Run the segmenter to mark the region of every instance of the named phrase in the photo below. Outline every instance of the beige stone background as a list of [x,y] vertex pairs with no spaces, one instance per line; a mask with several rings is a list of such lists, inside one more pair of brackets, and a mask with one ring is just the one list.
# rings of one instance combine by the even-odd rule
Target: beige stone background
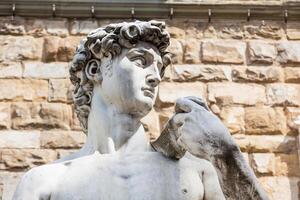
[[[172,38],[169,50],[174,54],[173,63],[168,69],[161,85],[155,108],[144,120],[146,129],[153,140],[160,132],[161,128],[173,111],[173,102],[179,97],[191,95],[200,96],[206,99],[212,111],[218,115],[228,127],[263,186],[273,200],[299,200],[300,172],[297,151],[297,128],[293,121],[300,111],[300,22],[286,23],[279,21],[214,21],[168,20],[167,26]],[[4,200],[10,199],[20,176],[29,169],[52,161],[77,150],[84,142],[85,136],[81,131],[73,111],[71,89],[68,77],[68,63],[72,58],[77,44],[89,31],[106,24],[121,20],[84,20],[18,18],[12,19],[1,17],[0,22],[0,193]]]

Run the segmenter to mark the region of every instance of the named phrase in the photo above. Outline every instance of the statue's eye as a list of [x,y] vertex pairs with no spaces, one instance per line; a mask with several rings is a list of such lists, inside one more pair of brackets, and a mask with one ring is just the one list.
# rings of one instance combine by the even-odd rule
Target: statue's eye
[[139,67],[143,67],[142,68],[146,67],[146,61],[144,57],[140,56],[136,57],[131,60]]

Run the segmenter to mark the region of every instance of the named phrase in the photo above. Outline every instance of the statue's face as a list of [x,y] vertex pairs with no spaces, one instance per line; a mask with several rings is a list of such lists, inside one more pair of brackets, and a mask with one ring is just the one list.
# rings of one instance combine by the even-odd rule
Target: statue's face
[[134,48],[128,49],[124,48],[119,56],[116,56],[111,62],[107,61],[101,66],[103,79],[101,85],[102,94],[108,103],[112,104],[117,108],[119,112],[131,114],[138,117],[143,117],[152,109],[157,95],[158,85],[161,82],[160,71],[163,66],[161,57],[156,47],[149,43],[139,42]]

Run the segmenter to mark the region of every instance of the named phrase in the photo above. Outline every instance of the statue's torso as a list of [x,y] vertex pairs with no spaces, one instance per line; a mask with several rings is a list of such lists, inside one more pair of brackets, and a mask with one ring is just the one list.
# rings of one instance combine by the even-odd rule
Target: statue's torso
[[202,175],[204,166],[200,162],[208,162],[203,160],[197,159],[197,161],[185,157],[178,161],[171,160],[156,152],[146,152],[142,153],[127,154],[121,156],[108,154],[104,155],[97,153],[77,159],[60,163],[43,166],[49,168],[50,173],[44,177],[45,181],[45,185],[40,187],[48,188],[43,193],[43,198],[54,200],[75,200],[79,199],[86,200],[180,200],[198,200],[203,198],[204,191],[202,183]]

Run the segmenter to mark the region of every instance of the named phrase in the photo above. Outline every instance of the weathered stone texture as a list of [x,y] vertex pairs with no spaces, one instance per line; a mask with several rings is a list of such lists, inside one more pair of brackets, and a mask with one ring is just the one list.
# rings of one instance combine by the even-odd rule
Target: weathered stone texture
[[70,106],[64,104],[54,103],[16,103],[12,105],[12,127],[15,129],[49,129],[58,128],[68,130],[70,127],[71,119],[72,115],[72,111]]
[[300,108],[296,107],[288,107],[285,109],[285,113],[287,118],[287,124],[291,130],[291,133],[297,135],[298,135],[298,125],[295,124],[295,122],[298,116],[300,116]]
[[25,28],[25,19],[20,17],[14,17],[14,20],[11,19],[11,17],[2,17],[0,20],[0,34],[15,35],[23,35],[26,33]]
[[185,43],[181,40],[171,39],[170,42],[170,44],[168,48],[168,51],[171,52],[172,56],[172,63],[177,64],[182,64],[183,60],[183,52],[184,54],[183,43]]
[[194,83],[168,83],[162,82],[159,87],[158,100],[163,104],[171,104],[175,103],[176,99],[186,96],[197,96],[206,99],[206,91],[205,86],[204,84],[200,82]]
[[240,133],[238,134],[244,133],[245,129],[245,119],[244,121],[245,112],[243,107],[223,107],[219,115],[222,120],[227,127],[229,129],[230,133],[235,134]]
[[251,107],[245,108],[245,124],[246,134],[285,134],[288,132],[286,124],[286,118],[284,113],[283,108],[275,108],[260,106],[258,107]]
[[70,81],[65,79],[50,79],[49,82],[49,101],[52,102],[72,102],[72,97],[73,85],[71,85]]
[[266,43],[268,42],[258,41],[251,41],[248,43],[249,59],[250,63],[257,63],[268,64],[272,64],[273,60],[276,58],[277,52],[277,51],[274,45],[270,44]]
[[17,148],[21,149],[30,148],[39,148],[40,146],[40,133],[37,131],[1,131],[0,134],[0,148]]
[[43,39],[39,39],[31,37],[32,36],[16,37],[8,36],[6,37],[0,37],[0,61],[10,61],[31,60],[36,60],[41,58],[42,54]]
[[290,23],[287,23],[286,31],[287,35],[287,38],[290,40],[300,40],[300,24],[298,23],[288,22]]
[[14,101],[25,100],[29,101],[32,100],[37,100],[46,99],[48,95],[48,82],[43,80],[39,80],[13,79],[15,80],[11,79],[4,80],[6,79],[0,79],[0,101],[3,100],[10,100]]
[[274,175],[275,171],[275,155],[272,153],[255,153],[251,154],[251,166],[258,175]]
[[289,154],[285,154],[279,153],[281,154],[276,154],[275,163],[275,175],[278,176],[284,176],[295,177],[299,177],[300,175],[300,167],[297,153]]
[[290,42],[284,41],[286,42],[281,42],[277,47],[279,55],[278,59],[279,61],[280,62],[284,64],[299,64],[300,62],[300,42]]
[[215,102],[228,105],[229,104],[253,105],[263,103],[267,102],[266,101],[265,90],[264,86],[259,85],[255,84],[249,84],[227,83],[208,83],[208,100],[211,102]]
[[245,135],[237,134],[233,136],[239,145],[242,151],[258,153],[276,152],[277,153],[287,153],[296,152],[297,150],[296,142],[297,142],[295,137],[287,136],[276,135],[272,136],[266,135],[261,136],[253,135]]
[[283,71],[281,67],[245,67],[237,66],[232,69],[232,79],[237,82],[245,82],[264,83],[279,82],[283,80]]
[[66,78],[68,75],[68,65],[67,63],[59,62],[46,63],[36,62],[25,62],[24,65],[24,70],[23,77],[28,78],[44,79],[57,78]]
[[75,35],[86,35],[90,32],[98,28],[99,26],[97,21],[95,20],[75,20],[70,23],[70,34]]
[[285,84],[273,83],[275,84],[271,84],[267,85],[266,90],[267,97],[268,101],[269,104],[274,105],[284,105],[299,106],[300,104],[300,85],[296,84]]
[[63,131],[48,131],[46,132],[42,132],[41,135],[41,147],[46,148],[54,149],[59,148],[77,148],[82,147],[82,146],[85,141],[86,136],[83,132],[79,132],[71,131],[73,132]]
[[293,177],[260,177],[259,180],[263,187],[269,195],[270,199],[275,200],[297,200],[299,195],[298,186],[299,178]]
[[245,57],[245,52],[246,44],[242,42],[232,41],[225,41],[219,40],[221,41],[216,41],[210,40],[212,41],[204,41],[202,44],[202,60],[203,62],[214,63],[227,63],[240,64],[244,63]]
[[22,77],[22,68],[21,63],[17,62],[2,62],[4,63],[0,63],[0,78],[4,78],[2,79],[9,78],[18,78]]
[[80,37],[66,37],[68,38],[61,39],[59,42],[59,44],[57,52],[57,57],[58,61],[67,62],[71,61],[73,58],[76,48],[79,44],[82,38]]
[[245,38],[254,39],[272,39],[276,40],[281,39],[283,34],[283,30],[281,24],[279,23],[271,23],[269,20],[268,22],[262,21],[261,23],[257,22],[254,22],[244,25],[244,30]]
[[200,61],[200,53],[201,43],[196,39],[187,39],[186,42],[185,50],[184,55],[184,63],[188,63],[190,64],[195,63],[199,63]]
[[67,19],[30,19],[32,20],[28,20],[27,23],[26,27],[28,34],[38,37],[44,36],[47,35],[52,35],[64,37],[68,36],[68,24]]
[[229,66],[209,65],[174,65],[173,68],[173,74],[174,72],[173,79],[175,81],[183,82],[198,81],[205,81],[203,82],[212,81],[219,81],[230,80],[231,78],[231,69]]
[[284,70],[286,71],[284,71],[285,75],[285,82],[290,83],[298,83],[299,85],[300,81],[300,68],[288,67],[287,66]]
[[44,164],[46,164],[57,159],[57,154],[58,153],[53,150],[47,150],[35,149],[29,150],[22,149],[24,150],[18,149],[3,149],[2,151],[1,149],[2,157],[2,161],[4,164],[5,169],[26,169],[30,168]]
[[0,103],[0,129],[8,129],[10,126],[11,120],[11,116],[10,112],[11,114],[10,104],[8,103]]

